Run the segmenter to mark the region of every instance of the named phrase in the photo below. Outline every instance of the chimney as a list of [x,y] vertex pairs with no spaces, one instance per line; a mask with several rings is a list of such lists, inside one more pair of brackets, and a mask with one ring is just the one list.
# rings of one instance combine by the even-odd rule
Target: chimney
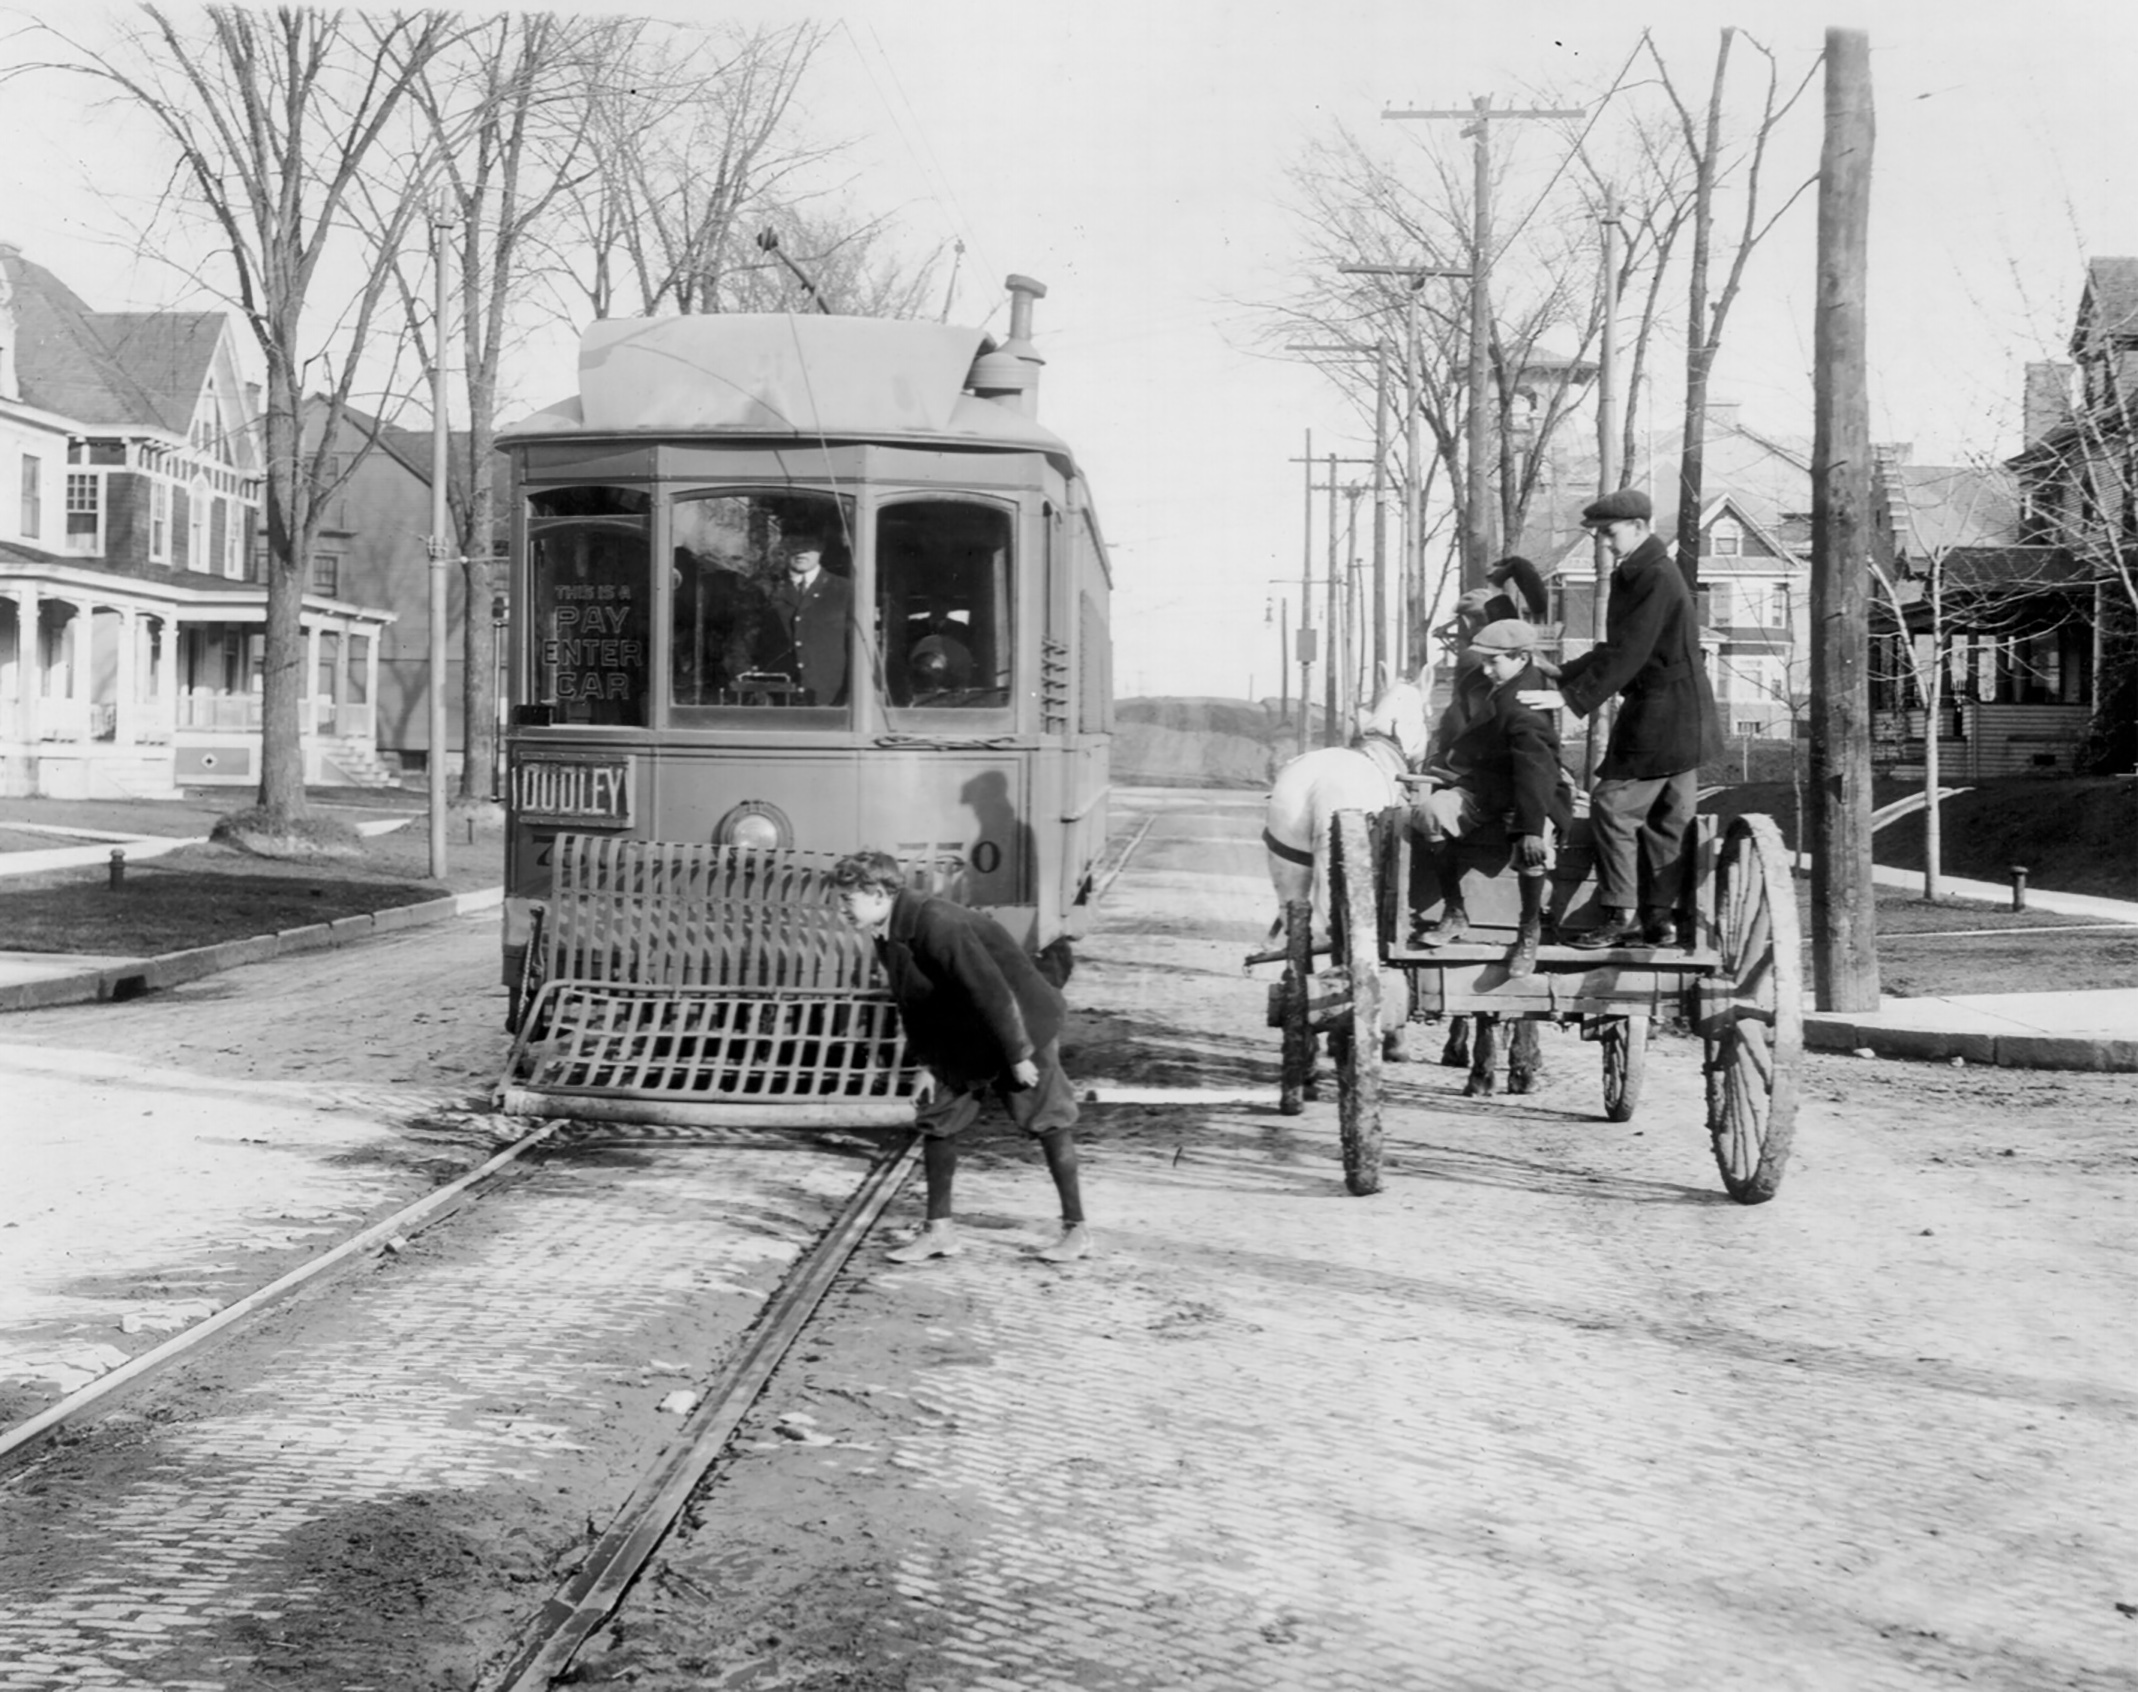
[[1705,405],[1705,432],[1709,437],[1737,430],[1740,401],[1718,401],[1710,399]]
[[2055,362],[2030,362],[2025,367],[2023,407],[2023,445],[2031,445],[2067,421],[2071,415],[2070,385],[2073,366]]
[[979,396],[997,400],[1028,416],[1035,416],[1039,370],[1044,363],[1030,339],[1033,301],[1046,297],[1046,286],[1021,274],[1011,274],[1004,283],[1011,295],[1011,320],[1008,338],[1000,347],[986,346],[973,365],[967,385]]

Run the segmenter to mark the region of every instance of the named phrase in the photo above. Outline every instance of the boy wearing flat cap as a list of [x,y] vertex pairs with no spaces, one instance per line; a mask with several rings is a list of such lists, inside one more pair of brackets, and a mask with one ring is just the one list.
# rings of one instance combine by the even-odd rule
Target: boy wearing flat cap
[[1445,902],[1441,919],[1414,937],[1421,946],[1444,946],[1463,936],[1469,925],[1454,842],[1503,820],[1512,832],[1522,900],[1519,929],[1505,961],[1509,977],[1525,977],[1535,970],[1546,884],[1557,838],[1570,819],[1570,795],[1560,760],[1559,736],[1552,718],[1522,702],[1522,691],[1544,686],[1537,662],[1539,631],[1517,618],[1489,622],[1471,640],[1452,700],[1437,727],[1426,773],[1440,782],[1412,804],[1412,820],[1433,855]]
[[1684,878],[1683,845],[1696,808],[1698,766],[1720,748],[1720,729],[1699,645],[1696,609],[1691,589],[1661,540],[1650,532],[1653,505],[1646,494],[1626,488],[1597,499],[1583,510],[1582,526],[1601,533],[1617,561],[1610,581],[1602,643],[1563,664],[1557,689],[1527,694],[1528,702],[1546,710],[1560,705],[1586,717],[1615,695],[1621,699],[1591,798],[1590,819],[1596,848],[1602,923],[1567,943],[1582,948],[1670,944]]

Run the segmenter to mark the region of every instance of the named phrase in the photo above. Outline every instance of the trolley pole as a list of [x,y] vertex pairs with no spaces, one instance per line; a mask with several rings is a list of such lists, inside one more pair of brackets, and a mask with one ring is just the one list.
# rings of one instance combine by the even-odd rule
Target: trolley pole
[[448,567],[457,547],[451,544],[448,492],[449,462],[449,422],[447,410],[447,263],[450,232],[459,225],[457,211],[442,190],[434,201],[430,215],[435,291],[435,312],[432,375],[432,485],[431,530],[427,546],[429,566],[428,721],[429,872],[432,879],[441,881],[447,874],[447,785]]

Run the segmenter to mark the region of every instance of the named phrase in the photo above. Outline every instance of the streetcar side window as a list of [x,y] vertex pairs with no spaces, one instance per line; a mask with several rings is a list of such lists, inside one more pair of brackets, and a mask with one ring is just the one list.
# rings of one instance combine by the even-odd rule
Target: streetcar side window
[[566,725],[643,727],[649,723],[650,584],[649,495],[636,487],[583,486],[548,490],[528,497],[529,618],[533,634],[531,699],[554,707],[554,721]]
[[895,709],[1000,709],[1010,704],[1012,635],[1010,627],[1013,515],[1002,508],[965,501],[915,500],[887,506],[879,513],[876,544],[877,632],[889,701]]
[[852,611],[850,521],[843,501],[817,493],[722,493],[681,496],[673,504],[671,701],[677,706],[766,708],[845,707],[850,693]]

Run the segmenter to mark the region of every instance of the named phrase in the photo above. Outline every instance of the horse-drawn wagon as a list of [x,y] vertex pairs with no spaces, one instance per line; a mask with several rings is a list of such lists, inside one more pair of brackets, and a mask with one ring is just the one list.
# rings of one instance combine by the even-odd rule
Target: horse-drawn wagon
[[[1797,912],[1787,851],[1770,818],[1699,819],[1685,849],[1694,856],[1673,944],[1592,950],[1546,943],[1527,974],[1508,971],[1520,902],[1506,839],[1466,840],[1460,855],[1470,930],[1456,943],[1429,948],[1413,938],[1417,924],[1436,915],[1443,898],[1430,855],[1417,850],[1405,805],[1379,811],[1339,810],[1328,825],[1326,927],[1317,931],[1311,902],[1287,899],[1283,908],[1283,979],[1270,988],[1270,1022],[1284,1033],[1283,1108],[1295,1111],[1310,1082],[1316,1034],[1326,1035],[1335,1069],[1347,1187],[1362,1196],[1380,1188],[1383,1024],[1474,1015],[1485,1041],[1502,1021],[1573,1023],[1602,1050],[1604,1116],[1615,1122],[1630,1119],[1640,1099],[1651,1028],[1659,1019],[1680,1021],[1703,1045],[1707,1126],[1725,1187],[1742,1204],[1771,1199],[1781,1182],[1793,1130],[1802,1030]],[[1586,821],[1577,821],[1553,871],[1546,934],[1577,932],[1597,914]],[[1402,977],[1403,1003],[1384,1004],[1383,971]]]

